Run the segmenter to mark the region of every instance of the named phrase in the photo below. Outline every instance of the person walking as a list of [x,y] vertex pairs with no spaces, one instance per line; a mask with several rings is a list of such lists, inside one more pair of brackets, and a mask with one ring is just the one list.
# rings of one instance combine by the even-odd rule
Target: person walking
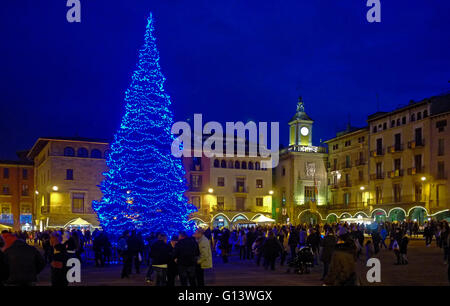
[[122,259],[123,263],[123,266],[121,274],[121,278],[129,278],[129,275],[131,271],[132,259],[132,258],[128,250],[127,240],[128,240],[129,235],[129,231],[125,230],[121,236],[119,238],[117,244],[117,250],[119,255]]
[[45,268],[45,260],[36,248],[27,244],[23,240],[19,239],[10,233],[5,233],[1,235],[5,242],[4,251],[4,262],[8,269],[8,277],[5,282],[6,285],[17,286],[32,286],[37,280],[37,275]]
[[192,238],[187,236],[186,232],[180,232],[179,234],[178,241],[174,249],[174,259],[177,264],[180,280],[182,286],[187,286],[188,282],[190,286],[196,286],[196,277],[195,270],[197,262],[197,258],[200,254],[199,248],[197,242]]
[[175,279],[178,274],[178,268],[176,263],[174,260],[174,249],[178,241],[178,237],[177,235],[173,235],[171,239],[169,244],[168,244],[170,249],[170,253],[167,272],[167,286],[171,287],[175,286]]
[[323,281],[327,275],[329,270],[329,266],[331,262],[332,256],[337,242],[336,238],[332,229],[331,229],[329,230],[328,230],[326,235],[322,241],[322,252],[320,258],[323,264],[323,271],[322,276],[320,280]]
[[158,236],[157,240],[152,246],[150,250],[150,254],[149,255],[151,259],[153,269],[156,274],[156,286],[163,286],[167,285],[167,273],[168,265],[170,260],[171,252],[172,247],[168,245],[167,240],[167,235],[161,232]]
[[409,241],[408,237],[406,235],[402,234],[402,237],[400,241],[399,248],[401,260],[401,264],[404,265],[408,264],[407,253],[407,248]]
[[280,254],[282,251],[282,247],[280,243],[276,238],[273,232],[271,231],[270,231],[267,238],[263,244],[262,247],[262,255],[264,258],[264,263],[263,265],[266,270],[270,267],[271,270],[275,270],[275,263],[276,259]]
[[239,256],[240,260],[245,260],[247,257],[246,251],[247,249],[247,245],[246,247],[247,241],[247,237],[243,229],[242,228],[239,232],[238,238],[237,240],[237,244],[239,251]]
[[205,286],[204,275],[206,269],[211,269],[213,265],[212,259],[212,255],[211,246],[209,239],[204,235],[204,230],[200,228],[194,233],[199,249],[200,254],[197,261],[196,270],[196,276],[197,286],[201,287]]
[[291,227],[291,228],[288,239],[288,244],[290,248],[291,254],[291,259],[294,259],[296,255],[296,250],[297,246],[299,243],[299,234],[296,229],[292,226]]
[[143,243],[139,236],[137,235],[136,230],[133,230],[130,236],[127,241],[129,255],[130,257],[131,263],[129,272],[132,273],[132,266],[134,261],[135,271],[136,269],[136,274],[140,274],[140,267],[142,259],[142,255]]
[[68,269],[67,266],[67,262],[69,258],[66,252],[64,245],[60,243],[56,243],[58,244],[53,245],[54,250],[54,254],[52,260],[50,264],[51,268],[51,285],[54,287],[64,287],[68,286],[67,273]]

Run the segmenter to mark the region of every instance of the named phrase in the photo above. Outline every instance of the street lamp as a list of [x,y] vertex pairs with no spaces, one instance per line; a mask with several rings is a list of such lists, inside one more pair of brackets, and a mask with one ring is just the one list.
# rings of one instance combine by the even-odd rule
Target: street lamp
[[209,188],[208,191],[209,193],[213,193],[214,192],[213,188]]
[[360,188],[361,191],[364,191],[365,189],[364,185],[363,187],[362,185]]
[[54,191],[58,191],[59,187],[58,189],[58,185],[57,187],[56,185],[52,187],[53,192]]
[[422,176],[421,179],[422,181],[426,181],[426,177],[424,176]]
[[270,195],[273,195],[274,193],[273,189],[272,191],[271,189],[269,192]]

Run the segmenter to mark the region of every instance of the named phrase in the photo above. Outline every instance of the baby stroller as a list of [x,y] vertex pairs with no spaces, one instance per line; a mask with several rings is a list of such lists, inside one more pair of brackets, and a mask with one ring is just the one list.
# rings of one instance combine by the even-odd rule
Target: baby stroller
[[309,245],[308,245],[301,247],[294,258],[289,261],[288,266],[289,267],[287,273],[289,273],[291,268],[293,268],[295,273],[302,274],[309,274],[310,272],[309,267],[312,267],[314,259],[314,255]]

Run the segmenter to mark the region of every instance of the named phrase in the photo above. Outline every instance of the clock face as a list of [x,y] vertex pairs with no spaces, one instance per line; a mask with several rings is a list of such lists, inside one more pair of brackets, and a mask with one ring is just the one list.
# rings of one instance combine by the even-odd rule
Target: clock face
[[309,134],[309,129],[306,127],[302,127],[300,130],[301,135],[306,136]]

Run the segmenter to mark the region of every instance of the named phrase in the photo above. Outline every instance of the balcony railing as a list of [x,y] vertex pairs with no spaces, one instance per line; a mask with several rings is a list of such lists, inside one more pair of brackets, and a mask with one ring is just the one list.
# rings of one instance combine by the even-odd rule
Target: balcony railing
[[340,169],[346,169],[351,168],[351,162],[345,162],[341,164],[342,168]]
[[437,177],[436,175],[436,179],[441,180],[446,180],[447,178],[447,173],[445,172],[438,172]]
[[388,152],[391,153],[402,152],[403,150],[403,144],[397,144],[393,146],[389,146],[388,148]]
[[355,166],[360,166],[365,165],[367,161],[364,159],[357,159],[355,162]]
[[203,189],[201,185],[200,186],[196,186],[190,185],[189,187],[189,191],[196,192],[201,192]]
[[373,180],[384,179],[385,177],[385,173],[383,172],[379,173],[372,174],[370,175],[370,179]]
[[388,178],[402,177],[404,174],[404,170],[402,169],[396,169],[398,170],[389,171],[387,172]]
[[233,192],[236,193],[248,193],[248,187],[246,186],[235,186]]
[[192,166],[191,164],[190,170],[193,171],[203,171],[202,166],[199,164],[193,164]]
[[336,204],[327,204],[326,208],[330,210],[334,210],[353,209],[362,208],[365,206],[366,202],[351,202],[347,204],[342,203]]
[[413,149],[417,147],[423,147],[425,145],[425,141],[426,140],[422,139],[418,141],[415,140],[411,141],[408,142],[408,147],[409,149]]
[[385,154],[385,150],[386,149],[382,148],[380,149],[379,149],[371,151],[371,155],[372,157],[383,156]]
[[352,186],[351,182],[349,181],[347,182],[343,181],[345,182],[341,182],[340,185],[341,188],[347,188]]
[[412,175],[424,173],[424,170],[425,166],[424,168],[423,166],[419,168],[415,167],[409,168],[407,169],[407,173],[408,175]]

